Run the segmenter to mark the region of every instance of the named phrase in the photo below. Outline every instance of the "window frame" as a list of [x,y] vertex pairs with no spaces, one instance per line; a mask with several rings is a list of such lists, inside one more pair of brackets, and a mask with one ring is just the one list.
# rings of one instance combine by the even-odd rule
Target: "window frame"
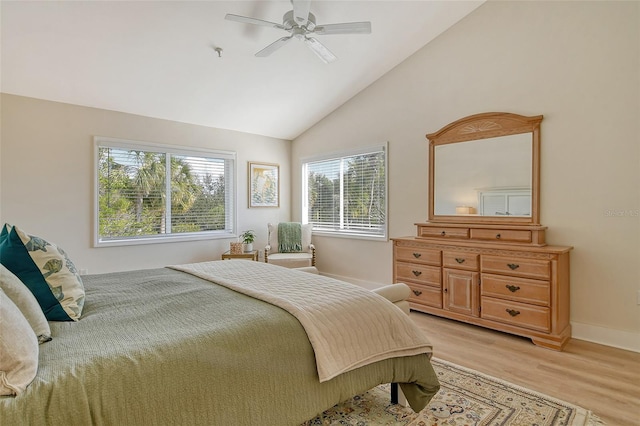
[[[94,136],[93,164],[93,248],[106,247],[191,241],[212,239],[236,238],[237,226],[237,156],[235,151],[217,150],[130,140],[99,136]],[[105,240],[101,240],[99,228],[99,148],[109,148],[146,151],[184,156],[218,158],[231,161],[230,179],[227,183],[231,183],[230,191],[224,190],[228,205],[233,209],[229,214],[228,224],[225,230],[206,231],[183,233],[173,233],[143,236],[139,237],[124,237]],[[167,197],[167,202],[170,210],[170,197]],[[171,173],[167,169],[167,174]]]
[[[332,160],[338,160],[356,156],[380,152],[384,152],[384,182],[385,198],[384,202],[385,220],[381,235],[363,232],[351,232],[347,230],[335,230],[319,229],[313,228],[313,234],[325,236],[342,238],[366,240],[385,241],[389,241],[389,207],[388,203],[389,197],[389,158],[388,142],[384,142],[383,144],[348,150],[334,152],[310,156],[301,159],[302,183],[302,224],[309,224],[308,187],[308,172],[307,165],[308,163]],[[341,195],[340,204],[344,205],[344,200]]]

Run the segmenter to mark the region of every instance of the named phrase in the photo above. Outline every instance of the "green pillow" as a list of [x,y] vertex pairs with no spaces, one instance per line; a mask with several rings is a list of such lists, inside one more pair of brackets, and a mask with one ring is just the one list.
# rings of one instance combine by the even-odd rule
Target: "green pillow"
[[16,227],[5,224],[0,234],[0,262],[26,285],[36,298],[48,321],[76,321],[80,318],[84,302],[85,293],[82,281],[74,265],[63,250],[55,245],[41,238],[29,235]]

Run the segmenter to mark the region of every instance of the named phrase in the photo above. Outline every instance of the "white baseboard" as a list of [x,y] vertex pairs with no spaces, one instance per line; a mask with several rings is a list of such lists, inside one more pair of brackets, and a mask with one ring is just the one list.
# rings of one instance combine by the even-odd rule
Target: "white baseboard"
[[[597,326],[576,322],[572,322],[572,338],[591,342],[617,348],[640,353],[640,333],[619,330]],[[344,281],[370,289],[383,286],[387,284],[371,282],[343,276],[328,274],[322,274],[332,278]]]
[[640,333],[619,330],[575,322],[572,322],[572,338],[578,339],[613,347],[640,353]]

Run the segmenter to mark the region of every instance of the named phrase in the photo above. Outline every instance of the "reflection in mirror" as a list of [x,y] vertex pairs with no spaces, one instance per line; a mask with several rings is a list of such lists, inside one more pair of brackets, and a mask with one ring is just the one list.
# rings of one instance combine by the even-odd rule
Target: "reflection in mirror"
[[434,211],[435,215],[510,216],[531,217],[532,167],[532,133],[526,133],[435,146]]
[[426,136],[429,141],[429,203],[428,222],[439,223],[500,225],[540,225],[540,126],[543,116],[526,116],[502,112],[487,112],[461,118]]

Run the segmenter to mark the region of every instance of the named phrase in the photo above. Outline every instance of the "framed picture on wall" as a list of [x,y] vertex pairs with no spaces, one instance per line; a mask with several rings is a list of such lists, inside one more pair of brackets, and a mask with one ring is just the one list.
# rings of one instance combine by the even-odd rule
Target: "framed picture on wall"
[[279,207],[279,165],[266,163],[249,162],[248,173],[249,197],[249,207]]

